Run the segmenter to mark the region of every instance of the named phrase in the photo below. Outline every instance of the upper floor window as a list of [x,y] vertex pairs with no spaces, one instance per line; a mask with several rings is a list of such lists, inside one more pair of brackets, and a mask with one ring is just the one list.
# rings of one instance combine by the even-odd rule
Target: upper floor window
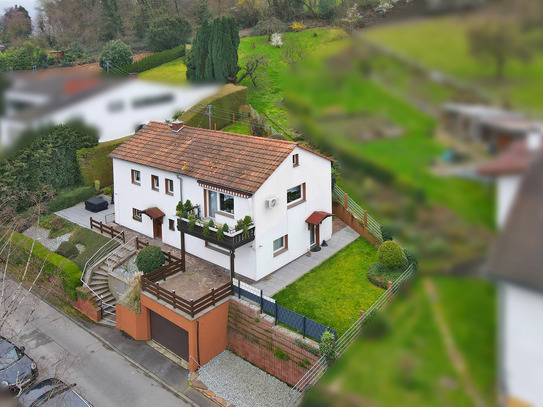
[[234,198],[233,196],[220,193],[219,196],[219,205],[220,211],[232,214],[234,213]]
[[136,170],[131,170],[131,175],[132,183],[135,184],[140,185],[141,183],[141,175],[140,171]]
[[215,217],[216,213],[229,217],[233,217],[234,211],[234,198],[233,196],[209,190],[207,192],[207,216],[211,217]]
[[287,190],[287,202],[288,208],[289,208],[305,201],[305,197],[306,191],[305,183],[302,184],[294,187],[293,187]]
[[293,161],[293,167],[299,166],[299,156],[298,154],[294,154],[292,157]]
[[166,194],[173,195],[174,189],[174,185],[173,180],[169,179],[165,179],[166,190]]
[[159,190],[159,177],[155,175],[151,175],[151,185],[153,190]]

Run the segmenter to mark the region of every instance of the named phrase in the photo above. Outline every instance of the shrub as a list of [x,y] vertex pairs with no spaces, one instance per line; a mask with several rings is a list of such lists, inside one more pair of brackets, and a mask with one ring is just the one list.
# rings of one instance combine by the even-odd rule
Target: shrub
[[316,349],[303,341],[304,340],[296,339],[295,342],[296,345],[302,349],[303,349],[316,356],[320,356],[320,351],[317,349]]
[[151,22],[150,26],[147,32],[146,39],[147,47],[153,52],[159,52],[171,49],[180,45],[184,45],[190,36],[191,36],[192,30],[190,23],[185,19],[179,16],[171,15],[166,15]]
[[415,270],[419,269],[418,268],[418,260],[416,256],[413,252],[406,250],[404,250],[404,254],[408,264],[411,265],[413,265]]
[[372,315],[370,315],[365,324],[362,332],[367,338],[374,339],[378,339],[382,338],[388,334],[390,330],[390,324],[388,320],[384,314],[380,312],[376,312]]
[[325,331],[321,336],[321,340],[319,346],[320,354],[324,357],[326,361],[329,366],[333,364],[336,358],[336,344],[335,337],[333,333],[329,331]]
[[404,273],[404,268],[391,269],[387,267],[381,263],[373,263],[369,268],[367,275],[368,280],[373,284],[379,287],[384,289],[388,289],[388,283],[389,281],[393,282]]
[[141,289],[141,274],[137,272],[129,283],[129,288],[121,298],[120,300],[121,304],[125,306],[135,313],[140,313],[141,311],[140,297]]
[[[134,73],[140,73],[145,71],[172,61],[182,57],[185,55],[185,45],[180,45],[176,47],[165,51],[159,52],[149,56],[145,57],[138,61],[128,64],[121,66],[120,68],[127,72]],[[176,116],[174,120],[177,118]]]
[[77,298],[79,298],[83,300],[83,301],[87,301],[92,297],[88,289],[87,289],[84,287],[80,286],[75,289],[75,290]]
[[279,359],[286,360],[286,361],[290,360],[290,356],[284,353],[280,348],[276,348],[274,351],[274,356]]
[[283,45],[283,41],[282,34],[278,33],[273,33],[271,37],[271,43],[274,47],[279,48]]
[[141,249],[136,258],[136,263],[138,270],[146,274],[155,270],[163,266],[165,262],[165,258],[163,252],[158,246],[153,246],[151,245]]
[[93,185],[94,180],[99,180],[102,185],[113,185],[113,170],[112,159],[107,156],[131,136],[123,138],[106,142],[100,143],[96,146],[89,148],[83,148],[78,150],[76,154],[79,167],[81,174],[82,181],[84,185]]
[[74,301],[76,298],[75,288],[81,285],[80,276],[81,278],[81,269],[73,262],[58,254],[49,251],[46,247],[19,233],[13,233],[12,242],[19,250],[18,251],[24,253],[27,257],[33,245],[32,256],[35,263],[39,263],[44,265],[43,272],[46,276],[57,276],[62,283],[64,292]]
[[293,31],[298,32],[303,30],[307,28],[307,25],[304,25],[303,22],[299,22],[295,21],[290,25],[290,29]]
[[72,243],[68,241],[63,241],[60,245],[55,252],[56,253],[60,255],[69,259],[72,259],[76,257],[79,253],[79,252],[76,246]]
[[51,230],[57,231],[61,229],[64,225],[65,224],[64,219],[63,219],[59,217],[54,217],[50,222],[50,226]]
[[100,55],[99,62],[100,67],[104,70],[108,69],[106,61],[109,61],[110,68],[116,69],[124,65],[132,63],[133,59],[131,48],[121,40],[111,40],[104,46]]
[[229,232],[229,228],[228,224],[225,223],[222,227],[223,228],[221,228],[223,232]]
[[216,233],[216,235],[217,239],[221,241],[224,240],[224,232],[222,228],[219,228]]
[[287,30],[287,26],[282,21],[275,17],[271,17],[266,19],[260,20],[254,27],[251,33],[252,36],[261,36],[266,35],[270,39],[273,33],[282,33]]
[[392,229],[386,226],[382,226],[381,224],[380,229],[383,241],[384,242],[393,240],[393,234]]
[[382,243],[378,251],[378,261],[390,269],[393,269],[401,267],[404,260],[403,252],[402,249],[398,243],[394,241],[387,241]]
[[96,192],[94,187],[78,187],[60,194],[55,198],[48,204],[48,208],[50,212],[54,212],[73,206],[94,196]]
[[104,194],[109,196],[113,196],[114,191],[113,187],[105,187],[103,191]]

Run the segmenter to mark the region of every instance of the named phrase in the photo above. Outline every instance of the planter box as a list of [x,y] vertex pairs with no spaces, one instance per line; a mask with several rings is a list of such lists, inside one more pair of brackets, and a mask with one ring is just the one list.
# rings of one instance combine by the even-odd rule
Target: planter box
[[246,244],[254,240],[255,236],[255,227],[254,225],[249,228],[246,235],[244,237],[243,231],[239,231],[232,233],[225,232],[223,240],[219,240],[216,233],[218,229],[211,227],[209,228],[210,232],[206,237],[203,232],[203,226],[197,222],[192,231],[189,229],[188,224],[189,220],[184,218],[179,218],[177,224],[178,230],[185,233],[229,250],[233,250]]
[[116,328],[126,333],[134,339],[145,341],[150,339],[150,325],[148,313],[136,313],[117,302],[116,307]]

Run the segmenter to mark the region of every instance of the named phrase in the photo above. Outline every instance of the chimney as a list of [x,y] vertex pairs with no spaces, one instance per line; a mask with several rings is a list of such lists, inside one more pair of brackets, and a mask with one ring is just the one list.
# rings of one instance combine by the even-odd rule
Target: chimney
[[177,132],[179,132],[183,127],[183,121],[176,120],[171,123],[171,125],[172,131]]
[[541,150],[542,130],[540,125],[536,125],[528,132],[526,142],[528,152],[533,154],[537,153]]

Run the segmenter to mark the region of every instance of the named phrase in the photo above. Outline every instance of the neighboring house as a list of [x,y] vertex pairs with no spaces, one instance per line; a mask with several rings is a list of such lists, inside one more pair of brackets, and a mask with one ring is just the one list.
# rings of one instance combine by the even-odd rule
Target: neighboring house
[[13,86],[5,94],[6,114],[0,122],[0,147],[7,148],[14,142],[25,129],[38,127],[42,125],[65,123],[72,119],[80,119],[87,124],[97,128],[101,142],[117,139],[133,133],[138,127],[149,121],[170,119],[176,111],[187,110],[201,100],[216,93],[219,88],[216,84],[199,87],[186,87],[167,85],[135,79],[114,79],[97,76],[72,76],[34,73],[15,76]]
[[541,134],[539,129],[532,129],[532,132],[523,140],[517,141],[510,145],[509,148],[495,158],[481,166],[478,171],[480,175],[494,178],[496,180],[497,198],[497,224],[500,228],[504,225],[516,196],[524,174],[528,167],[532,159],[535,152],[543,153],[543,146],[541,142]]
[[[249,136],[184,126],[182,122],[167,123],[151,122],[110,154],[113,161],[115,196],[115,222],[151,237],[161,239],[167,244],[180,248],[182,234],[185,251],[232,271],[250,280],[259,280],[304,254],[324,240],[328,240],[332,233],[331,160],[294,142]],[[184,220],[178,220],[183,229],[178,229],[177,204],[189,200],[195,207],[192,213],[204,219],[214,219],[215,224],[227,225],[232,229],[238,221],[250,215],[254,223],[250,238],[239,247],[229,246],[214,244],[190,235]]]
[[498,289],[499,319],[499,357],[500,385],[505,398],[505,405],[509,407],[543,407],[543,388],[542,384],[543,372],[543,265],[543,155],[535,154],[526,166],[527,172],[521,182],[501,233],[494,247],[486,267],[487,273],[496,280]]
[[485,146],[486,150],[493,154],[500,153],[507,149],[512,143],[527,136],[529,132],[537,123],[526,118],[521,115],[501,109],[482,105],[476,105],[449,103],[443,107],[443,118],[444,128],[448,131],[455,137],[466,142],[480,143]]

